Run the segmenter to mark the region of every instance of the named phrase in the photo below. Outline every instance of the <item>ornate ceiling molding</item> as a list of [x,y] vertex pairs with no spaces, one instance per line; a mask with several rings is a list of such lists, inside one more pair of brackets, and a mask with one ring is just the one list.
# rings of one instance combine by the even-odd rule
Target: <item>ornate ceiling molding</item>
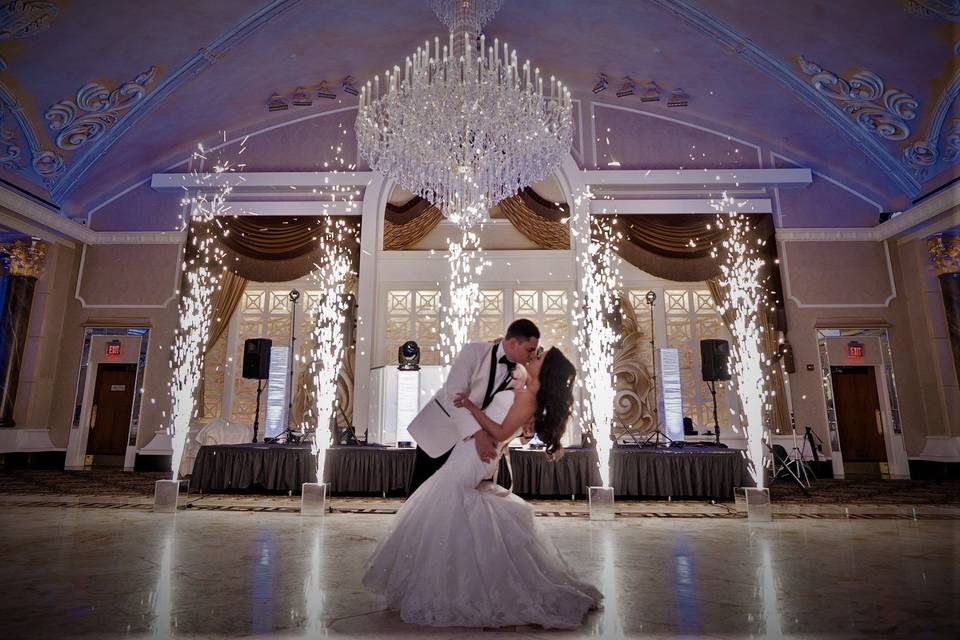
[[106,132],[135,104],[147,95],[147,87],[156,77],[158,68],[154,65],[128,82],[111,91],[105,86],[97,82],[88,83],[79,89],[75,99],[65,99],[51,106],[44,115],[51,130],[55,132],[59,131],[55,141],[57,146],[64,150],[73,150],[98,138]]
[[902,153],[904,162],[913,169],[915,176],[921,180],[926,178],[930,168],[942,157],[946,161],[953,161],[957,159],[960,152],[960,131],[958,127],[959,121],[954,119],[944,141],[942,155],[938,145],[948,112],[960,93],[960,70],[954,76],[947,88],[938,101],[932,120],[924,139],[905,146]]
[[55,200],[60,201],[74,187],[82,176],[107,153],[110,148],[137,122],[182,85],[216,62],[220,57],[245,39],[258,31],[275,19],[299,4],[302,0],[272,0],[231,28],[218,38],[199,51],[162,81],[148,94],[131,106],[121,118],[108,130],[86,145],[50,193]]
[[41,178],[48,187],[52,187],[64,170],[64,164],[62,156],[53,151],[42,148],[37,135],[22,108],[9,90],[4,84],[0,82],[0,101],[14,117],[26,142],[31,154],[31,165],[33,169]]
[[875,73],[865,70],[855,74],[848,80],[807,59],[801,54],[798,58],[799,67],[811,77],[810,82],[819,92],[833,101],[864,130],[887,140],[898,141],[907,139],[911,133],[906,121],[915,119],[919,103],[914,97],[899,89],[886,89],[883,80]]
[[904,11],[909,14],[919,16],[924,18],[941,19],[953,22],[960,22],[960,0],[903,0],[902,5]]
[[0,6],[0,39],[18,39],[30,37],[47,29],[58,14],[59,10],[54,2],[46,0],[12,0]]
[[836,106],[832,100],[798,76],[792,68],[725,24],[691,4],[688,0],[646,0],[650,3],[673,15],[702,32],[785,86],[851,139],[853,143],[890,177],[895,184],[907,194],[912,196],[919,193],[921,185],[909,169],[873,135],[851,121],[842,110]]
[[23,167],[22,149],[21,144],[17,138],[15,132],[4,126],[2,106],[0,109],[0,166],[13,170],[21,170]]

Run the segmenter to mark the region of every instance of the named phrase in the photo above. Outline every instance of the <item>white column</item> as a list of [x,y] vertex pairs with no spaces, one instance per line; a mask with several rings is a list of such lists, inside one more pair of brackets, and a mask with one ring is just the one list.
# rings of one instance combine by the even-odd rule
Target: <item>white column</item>
[[357,291],[357,315],[353,421],[358,433],[361,429],[365,431],[370,428],[370,374],[375,343],[376,313],[378,290],[378,258],[382,243],[382,222],[384,210],[393,184],[377,173],[366,186],[361,209],[362,216],[360,246],[360,258]]

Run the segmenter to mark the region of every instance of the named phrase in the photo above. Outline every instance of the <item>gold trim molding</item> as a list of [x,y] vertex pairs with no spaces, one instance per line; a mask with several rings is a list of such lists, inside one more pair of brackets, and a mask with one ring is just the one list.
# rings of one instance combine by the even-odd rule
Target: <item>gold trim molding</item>
[[6,254],[8,261],[8,273],[13,276],[25,276],[39,278],[42,273],[47,253],[48,245],[41,241],[16,240],[12,243],[0,246],[0,253]]
[[960,235],[938,235],[928,239],[927,244],[933,265],[936,271],[937,276],[960,274]]

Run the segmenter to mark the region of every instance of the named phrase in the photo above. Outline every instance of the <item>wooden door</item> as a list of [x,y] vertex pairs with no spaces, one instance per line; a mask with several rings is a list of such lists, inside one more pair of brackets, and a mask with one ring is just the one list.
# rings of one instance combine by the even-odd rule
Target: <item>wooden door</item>
[[842,455],[844,462],[886,462],[887,458],[880,414],[880,406],[875,375],[873,367],[857,366],[853,367],[831,367],[833,384],[835,408]]
[[136,381],[136,364],[99,364],[86,453],[94,455],[123,455],[126,449]]

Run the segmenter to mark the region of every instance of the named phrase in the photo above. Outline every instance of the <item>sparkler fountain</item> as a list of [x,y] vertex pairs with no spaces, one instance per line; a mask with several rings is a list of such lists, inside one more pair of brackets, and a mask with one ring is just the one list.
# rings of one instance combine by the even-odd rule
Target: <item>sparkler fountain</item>
[[[223,252],[215,241],[211,222],[228,210],[227,198],[233,189],[227,181],[210,195],[202,191],[184,199],[181,203],[190,207],[190,221],[199,223],[191,229],[189,250],[185,249],[181,297],[179,307],[179,320],[171,353],[172,376],[169,385],[171,404],[170,425],[168,429],[172,445],[172,479],[156,481],[155,488],[154,512],[176,512],[179,489],[179,472],[190,424],[195,414],[195,394],[203,373],[204,350],[211,323],[211,298],[226,268],[222,264]],[[215,177],[234,169],[228,162],[215,165],[213,173],[203,175],[198,181],[212,184]],[[202,156],[204,150],[201,146],[195,156]]]
[[444,364],[450,365],[469,338],[469,333],[477,318],[480,308],[480,291],[479,280],[483,270],[487,264],[480,248],[478,235],[461,223],[461,241],[448,243],[448,258],[450,269],[449,303],[441,322],[440,346]]
[[347,278],[352,268],[349,244],[357,242],[356,231],[341,220],[324,219],[324,228],[318,234],[318,247],[321,258],[311,276],[320,289],[321,294],[315,310],[311,336],[314,347],[310,353],[309,374],[315,404],[311,412],[314,425],[313,449],[317,462],[317,482],[302,484],[301,515],[321,515],[325,514],[326,486],[323,477],[326,450],[331,440],[330,428],[336,403],[336,380],[341,366],[344,349],[342,329],[347,310]]
[[602,487],[588,487],[590,506],[590,518],[594,520],[608,520],[614,518],[613,503],[614,488],[610,486],[610,469],[611,431],[614,414],[615,387],[612,370],[616,333],[608,321],[619,304],[618,295],[622,279],[613,254],[613,243],[617,235],[610,223],[589,220],[589,201],[592,197],[589,190],[574,197],[575,209],[570,231],[578,242],[578,256],[579,285],[574,294],[574,324],[576,331],[574,341],[581,358],[581,375],[577,382],[585,392],[582,397],[582,424],[593,432],[596,443]]
[[[747,440],[747,456],[750,462],[750,472],[757,488],[747,488],[748,513],[763,513],[760,519],[769,519],[769,490],[764,487],[765,481],[763,466],[764,433],[763,412],[768,393],[764,368],[767,363],[761,348],[763,328],[760,324],[758,311],[766,301],[766,291],[761,282],[760,273],[764,263],[758,249],[764,242],[751,236],[752,226],[748,217],[738,211],[739,205],[724,192],[723,198],[712,205],[718,210],[717,224],[729,233],[722,244],[722,255],[720,285],[728,294],[720,309],[722,314],[729,312],[732,341],[730,360],[732,371],[737,383],[742,408],[741,425]],[[715,248],[711,254],[716,258],[721,256]]]

